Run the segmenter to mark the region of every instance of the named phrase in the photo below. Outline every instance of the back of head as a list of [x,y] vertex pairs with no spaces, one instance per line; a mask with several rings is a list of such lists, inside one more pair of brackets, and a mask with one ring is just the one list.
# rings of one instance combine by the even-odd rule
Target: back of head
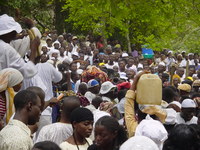
[[188,125],[184,124],[180,124],[178,125],[177,125],[173,128],[164,144],[163,150],[198,150],[199,146],[198,147],[199,141],[196,131],[195,131]]
[[83,82],[81,83],[80,84],[78,90],[78,92],[82,94],[83,96],[87,91],[88,90],[87,83]]
[[167,87],[163,88],[162,92],[163,90],[162,95],[162,99],[169,103],[171,103],[174,99],[174,98],[176,95],[174,91],[173,92],[172,88]]
[[67,96],[69,97],[64,97],[62,100],[61,105],[61,109],[63,113],[64,113],[66,117],[70,118],[71,112],[75,109],[79,107],[80,107],[80,101],[78,97],[74,96]]
[[34,92],[27,90],[23,90],[19,92],[15,95],[14,100],[14,104],[16,111],[21,110],[30,102],[33,102],[31,103],[36,104],[38,99],[38,97]]
[[32,149],[33,150],[61,150],[59,146],[55,143],[50,141],[42,141],[44,142],[40,142],[36,143]]
[[45,98],[45,93],[40,87],[34,86],[30,86],[32,87],[27,87],[29,88],[25,89],[33,92],[39,96],[41,100],[44,100]]
[[159,150],[157,146],[150,138],[143,136],[136,136],[132,137],[125,142],[124,142],[120,148],[120,150]]
[[98,96],[93,99],[92,100],[92,105],[94,105],[96,109],[98,108],[103,101],[103,99],[99,96]]

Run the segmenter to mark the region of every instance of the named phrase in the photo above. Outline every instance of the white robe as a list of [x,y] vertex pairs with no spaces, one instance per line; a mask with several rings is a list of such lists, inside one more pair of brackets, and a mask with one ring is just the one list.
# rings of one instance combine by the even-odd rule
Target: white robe
[[24,77],[25,78],[30,78],[34,76],[37,72],[37,70],[34,64],[30,61],[27,63],[23,60],[14,48],[7,43],[3,42],[5,41],[0,40],[0,70],[7,68],[14,68],[20,71]]

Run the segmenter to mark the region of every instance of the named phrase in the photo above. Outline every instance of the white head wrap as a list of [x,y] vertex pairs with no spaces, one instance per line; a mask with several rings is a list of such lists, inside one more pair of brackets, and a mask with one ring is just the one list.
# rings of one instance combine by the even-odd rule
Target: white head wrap
[[160,150],[162,150],[162,147],[165,140],[167,139],[168,135],[168,134],[162,123],[156,120],[148,120],[144,119],[146,120],[142,120],[139,125],[138,125],[136,129],[135,136],[145,136],[151,139],[156,143]]
[[128,139],[128,140],[121,145],[120,150],[159,150],[157,146],[150,138],[143,136],[135,136]]
[[5,91],[7,88],[12,87],[20,83],[21,81],[22,83],[23,78],[22,74],[17,70],[12,68],[7,68],[0,71],[0,92]]

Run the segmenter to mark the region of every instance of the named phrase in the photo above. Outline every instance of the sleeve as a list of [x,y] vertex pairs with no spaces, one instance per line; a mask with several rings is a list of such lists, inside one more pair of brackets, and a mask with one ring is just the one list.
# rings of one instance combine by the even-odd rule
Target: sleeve
[[27,63],[25,62],[16,51],[15,49],[10,46],[9,48],[8,46],[9,51],[8,58],[7,57],[9,67],[14,68],[20,71],[24,77],[25,78],[30,78],[34,76],[36,73],[37,75],[37,70],[34,64],[32,64],[34,63],[30,61]]
[[125,97],[126,98],[125,105],[125,121],[129,137],[130,137],[134,136],[136,128],[138,124],[137,120],[135,118],[134,104],[135,96],[135,92],[131,90],[128,90]]
[[51,70],[52,74],[52,81],[56,83],[62,80],[62,73],[57,70],[55,69],[57,68],[55,68],[51,65],[52,66],[48,65],[50,66],[52,71]]

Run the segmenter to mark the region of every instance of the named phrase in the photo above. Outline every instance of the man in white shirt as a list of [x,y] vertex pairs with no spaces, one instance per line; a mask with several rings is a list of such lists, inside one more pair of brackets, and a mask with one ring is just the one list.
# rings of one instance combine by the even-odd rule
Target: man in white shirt
[[44,103],[34,92],[27,90],[23,90],[16,94],[14,98],[14,104],[16,111],[13,120],[9,120],[11,121],[1,130],[0,135],[0,150],[31,150],[33,145],[33,143],[31,137],[31,132],[27,125],[33,125],[37,122],[39,121],[39,116],[40,118],[41,111],[43,108],[42,104]]
[[22,31],[22,29],[20,25],[11,17],[7,16],[9,15],[3,14],[5,15],[0,16],[0,70],[4,69],[9,67],[14,68],[18,70],[23,74],[24,78],[29,78],[34,76],[37,72],[37,71],[33,62],[35,61],[35,58],[38,46],[39,46],[40,42],[39,38],[37,38],[32,41],[30,46],[31,52],[29,60],[31,60],[27,63],[25,63],[25,62],[17,52],[11,45],[9,45],[10,42],[15,39],[16,35]]
[[48,140],[54,142],[59,145],[60,144],[72,135],[73,131],[72,126],[70,122],[70,115],[73,110],[78,107],[80,107],[80,102],[78,97],[73,96],[69,96],[62,99],[61,110],[61,118],[59,122],[48,125],[43,127],[39,133],[38,137],[35,143]]
[[183,101],[181,105],[181,112],[179,113],[177,113],[176,122],[178,124],[197,124],[197,122],[198,118],[195,115],[196,110],[196,106],[195,102],[191,99],[187,99],[183,100]]
[[[46,62],[44,63],[38,63],[36,66],[36,67],[38,71],[38,76],[39,76],[46,87],[45,94],[45,101],[46,101],[50,100],[53,96],[53,93],[52,82],[56,83],[60,81],[62,78],[62,74],[53,67],[54,66]],[[39,129],[45,125],[51,124],[52,122],[51,116],[52,110],[52,108],[51,107],[47,107],[42,113],[42,115],[40,121],[40,125]]]

